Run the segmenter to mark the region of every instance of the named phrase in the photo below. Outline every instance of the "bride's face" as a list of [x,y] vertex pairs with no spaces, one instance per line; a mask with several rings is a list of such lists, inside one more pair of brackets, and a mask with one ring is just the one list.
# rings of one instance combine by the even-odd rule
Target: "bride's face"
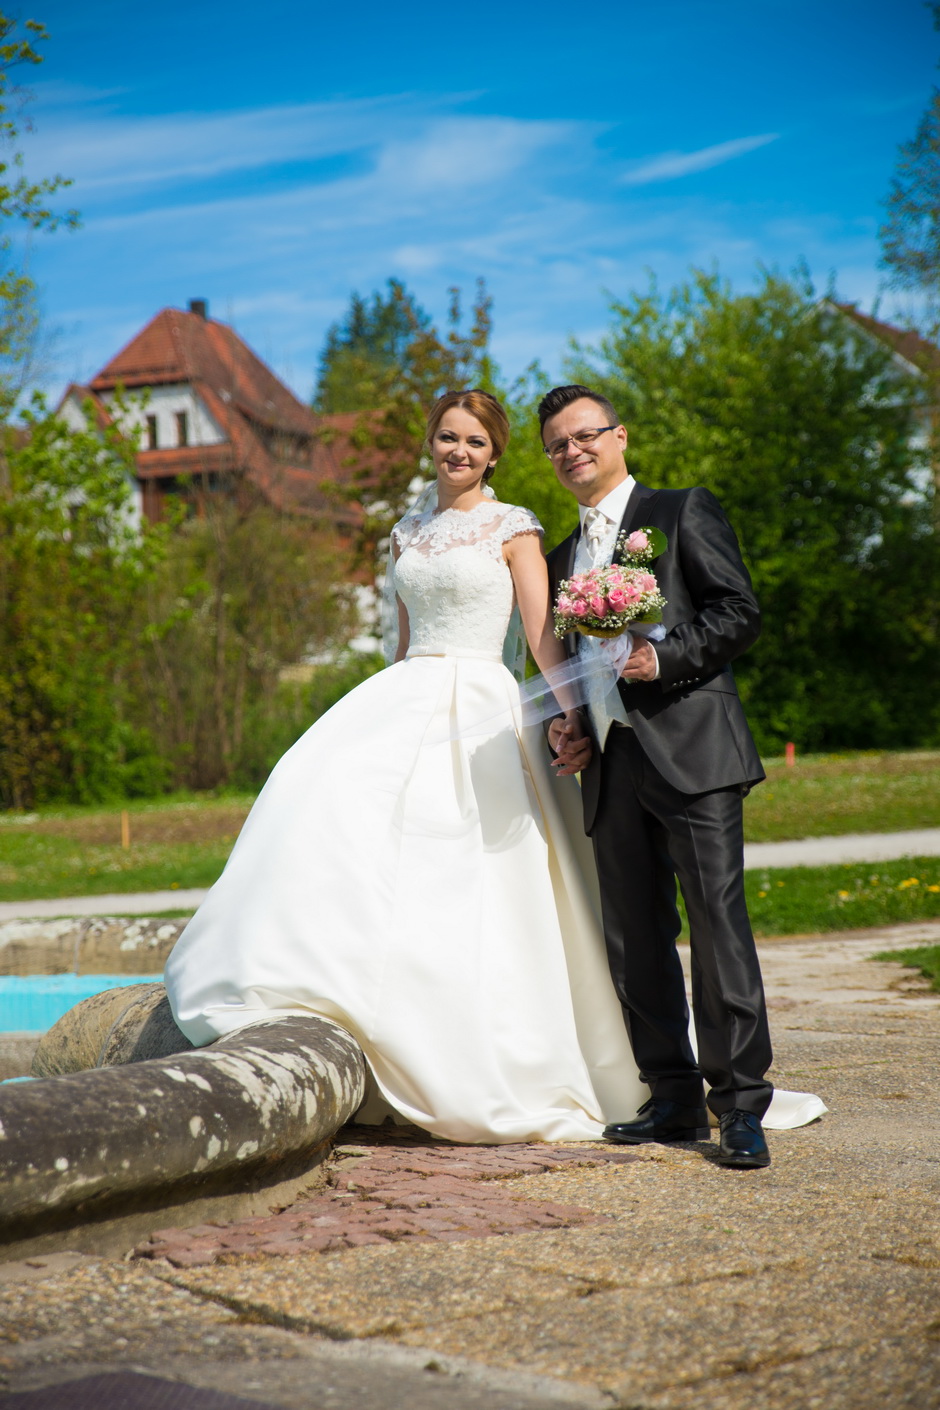
[[481,422],[463,407],[451,407],[443,415],[431,443],[432,459],[440,484],[455,492],[465,492],[479,486],[485,472],[495,461],[492,442]]

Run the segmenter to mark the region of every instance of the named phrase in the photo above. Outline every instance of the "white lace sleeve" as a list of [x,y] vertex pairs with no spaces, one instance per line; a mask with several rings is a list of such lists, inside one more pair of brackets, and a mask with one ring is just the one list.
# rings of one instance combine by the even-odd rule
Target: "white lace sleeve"
[[500,538],[503,543],[523,534],[532,533],[543,535],[544,531],[537,517],[529,510],[521,506],[511,506],[503,517],[500,526]]
[[394,549],[400,554],[408,544],[419,523],[417,516],[409,515],[404,517],[396,523],[391,532],[391,541]]
[[414,516],[406,516],[395,524],[391,532],[389,548],[387,552],[380,608],[383,654],[387,665],[391,665],[395,659],[399,643],[399,626],[397,597],[395,577],[396,561],[409,542],[417,522]]

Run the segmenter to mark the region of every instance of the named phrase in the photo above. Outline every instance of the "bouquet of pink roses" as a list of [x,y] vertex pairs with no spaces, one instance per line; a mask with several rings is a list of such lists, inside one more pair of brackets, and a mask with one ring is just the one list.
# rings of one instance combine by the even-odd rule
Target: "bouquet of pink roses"
[[666,603],[654,574],[646,567],[667,548],[667,540],[660,530],[648,527],[618,537],[615,553],[622,561],[575,576],[561,583],[554,611],[556,638],[573,631],[594,637],[612,638],[620,635],[630,626],[651,625],[662,621],[662,611]]

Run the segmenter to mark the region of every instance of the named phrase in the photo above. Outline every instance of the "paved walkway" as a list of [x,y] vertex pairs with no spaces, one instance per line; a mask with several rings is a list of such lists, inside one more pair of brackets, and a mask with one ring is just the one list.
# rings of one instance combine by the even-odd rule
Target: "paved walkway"
[[841,863],[886,861],[906,857],[940,856],[940,827],[889,833],[855,834],[772,843],[747,844],[745,848],[745,869],[769,867],[818,866]]
[[[334,1155],[332,1193],[267,1219],[176,1230],[158,1216],[143,1257],[130,1262],[63,1253],[0,1266],[0,1325],[10,1330],[0,1349],[0,1390],[21,1391],[127,1369],[177,1383],[182,1408],[188,1386],[288,1410],[599,1410],[641,1406],[646,1410],[940,1410],[940,1340],[936,1328],[940,1275],[940,1092],[940,998],[914,972],[868,959],[876,951],[940,942],[940,921],[761,945],[779,1084],[820,1093],[831,1112],[814,1126],[769,1134],[774,1164],[766,1171],[730,1172],[715,1164],[715,1142],[625,1151],[596,1146],[480,1149],[387,1142],[350,1127]],[[335,1239],[336,1218],[344,1203],[351,1209]]]
[[[745,868],[750,869],[883,861],[905,857],[940,856],[940,828],[934,828],[882,834],[851,834],[775,843],[749,844],[745,847]],[[0,903],[0,922],[17,919],[99,915],[154,915],[169,911],[191,911],[199,907],[207,892],[201,888],[140,893],[114,894]]]
[[201,903],[208,892],[204,889],[182,889],[143,893],[109,894],[42,900],[6,902],[0,903],[0,922],[18,919],[55,918],[67,916],[143,915],[152,916],[171,911],[194,911]]

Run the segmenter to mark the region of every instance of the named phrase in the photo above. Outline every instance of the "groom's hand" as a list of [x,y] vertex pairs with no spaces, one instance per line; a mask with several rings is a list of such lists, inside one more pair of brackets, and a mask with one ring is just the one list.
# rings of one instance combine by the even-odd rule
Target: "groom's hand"
[[655,651],[648,640],[641,638],[634,637],[633,647],[629,658],[621,673],[621,677],[626,680],[653,681],[658,675],[658,663]]
[[587,766],[591,757],[591,740],[581,727],[570,721],[556,719],[551,722],[548,731],[548,743],[557,757],[551,763],[558,776],[566,776],[578,773]]

